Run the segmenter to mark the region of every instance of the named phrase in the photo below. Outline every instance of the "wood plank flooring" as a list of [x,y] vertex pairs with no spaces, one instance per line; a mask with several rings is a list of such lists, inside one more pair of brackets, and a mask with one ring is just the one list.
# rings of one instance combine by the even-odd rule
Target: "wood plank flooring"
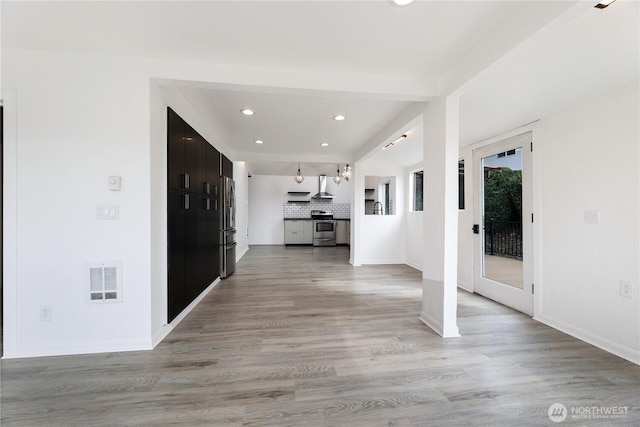
[[[422,297],[420,273],[407,266],[349,266],[347,248],[255,246],[239,261],[236,273],[224,281],[153,351],[24,359],[1,361],[1,426],[197,426],[546,426],[550,425],[639,426],[640,367],[538,323],[516,311],[460,290],[458,314],[461,338],[441,339],[418,320]],[[615,419],[571,419],[555,425],[546,413],[555,401],[569,407],[628,407],[627,417]]]

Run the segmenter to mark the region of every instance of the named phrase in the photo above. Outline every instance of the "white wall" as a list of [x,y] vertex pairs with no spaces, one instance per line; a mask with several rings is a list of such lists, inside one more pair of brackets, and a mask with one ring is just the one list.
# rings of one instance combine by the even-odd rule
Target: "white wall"
[[[639,290],[640,230],[640,178],[638,165],[640,133],[639,88],[636,84],[541,120],[540,172],[542,196],[540,218],[542,228],[540,269],[542,278],[540,293],[536,295],[535,318],[541,321],[640,364],[640,294]],[[631,281],[635,287],[632,300],[619,295],[620,281]],[[600,221],[597,225],[584,224],[584,210],[598,210]]]
[[[305,176],[305,180],[301,184],[297,184],[293,178],[296,171],[292,171],[291,176],[259,175],[253,175],[249,180],[249,222],[249,244],[260,245],[280,245],[284,244],[283,204],[290,200],[307,200],[319,191],[319,176]],[[333,203],[350,203],[353,185],[351,182],[343,182],[339,185],[334,183],[331,176],[327,176],[327,192],[334,195]],[[286,194],[290,191],[307,191],[311,193],[306,196],[295,196]]]
[[[542,322],[636,363],[640,363],[640,297],[639,293],[640,273],[640,177],[638,162],[640,156],[639,101],[640,88],[636,85],[588,101],[540,120],[540,142],[535,148],[533,165],[539,199],[533,201],[536,220],[534,227],[535,236],[534,261],[536,292],[534,296],[534,318]],[[470,147],[461,147],[460,156],[465,158],[466,208],[459,216],[459,286],[473,290],[473,239],[465,237],[473,222],[473,167]],[[634,287],[633,299],[622,298],[619,293],[620,281],[631,281]],[[584,224],[584,210],[599,210],[600,223],[596,225]]]
[[405,170],[401,167],[373,159],[367,159],[358,163],[356,172],[361,179],[357,180],[358,184],[355,189],[354,197],[360,197],[364,200],[364,176],[396,176],[396,199],[393,204],[404,208],[398,209],[396,215],[364,215],[364,203],[354,206],[361,206],[352,212],[352,216],[359,225],[356,230],[356,247],[357,253],[353,261],[355,265],[364,264],[406,264],[406,226],[405,222],[406,214],[405,185],[406,187]]
[[249,240],[248,236],[249,224],[249,182],[247,164],[241,160],[234,163],[234,176],[236,195],[237,212],[236,213],[236,231],[237,229],[236,240],[237,244],[236,253],[237,260],[240,260],[244,254],[249,250]]
[[[220,136],[178,92],[156,84],[150,75],[169,76],[194,67],[122,57],[41,52],[3,49],[2,69],[5,100],[8,136],[5,140],[7,171],[4,184],[8,190],[4,195],[8,232],[4,236],[7,247],[16,249],[5,255],[4,308],[4,357],[16,357],[125,350],[150,349],[167,333],[166,316],[166,106],[170,105],[220,151],[226,154],[230,151]],[[122,261],[123,302],[102,305],[87,303],[86,261]],[[115,221],[96,220],[97,204],[119,205],[120,220]],[[107,191],[107,178],[110,174],[122,176],[122,192]],[[51,306],[54,320],[45,323],[38,319],[41,306]]]
[[[150,258],[150,242],[149,81],[139,67],[111,58],[93,57],[87,62],[83,56],[3,50],[3,88],[15,88],[16,102],[4,106],[15,111],[16,138],[4,140],[16,154],[5,160],[14,166],[15,174],[4,178],[7,186],[17,188],[17,198],[5,201],[5,208],[16,212],[15,239],[5,234],[6,244],[15,248],[15,260],[4,267],[15,280],[4,282],[6,294],[12,297],[4,301],[4,357],[75,353],[151,347]],[[86,262],[122,260],[123,298],[122,303],[92,304],[87,302]],[[97,204],[119,205],[119,220],[96,220]],[[108,191],[107,178],[111,175],[122,176],[122,192]],[[40,321],[39,314],[41,306],[52,307],[52,321]]]

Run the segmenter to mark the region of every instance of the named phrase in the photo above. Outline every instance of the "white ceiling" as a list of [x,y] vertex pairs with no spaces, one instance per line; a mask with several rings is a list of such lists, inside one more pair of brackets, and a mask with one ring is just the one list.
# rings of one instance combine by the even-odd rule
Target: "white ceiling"
[[473,44],[521,7],[517,2],[487,1],[423,1],[404,8],[395,7],[386,1],[143,1],[17,2],[3,1],[3,37],[7,34],[11,46],[36,49],[123,55],[277,68],[310,69],[325,71],[343,70],[351,72],[385,74],[421,79],[427,76],[437,77],[448,70]]
[[[419,1],[407,7],[394,7],[387,1],[262,1],[22,2],[2,1],[2,47],[122,55],[247,67],[248,72],[262,70],[286,70],[290,73],[348,76],[369,90],[320,90],[316,87],[247,86],[197,82],[164,82],[179,89],[205,118],[210,116],[228,139],[233,160],[248,160],[252,174],[291,174],[302,161],[307,175],[335,173],[335,163],[352,162],[355,153],[366,146],[375,147],[375,155],[404,166],[416,165],[422,156],[422,127],[418,124],[403,143],[381,153],[377,147],[398,135],[388,135],[378,142],[380,132],[404,112],[436,95],[441,82],[463,70],[483,52],[491,52],[497,65],[484,72],[468,87],[461,100],[461,143],[467,144],[532,121],[583,98],[638,78],[638,2],[620,0],[608,9],[575,13],[574,1]],[[253,117],[242,116],[238,110],[249,107],[256,111]],[[348,117],[343,123],[331,120],[338,112]],[[505,54],[527,36],[532,36],[511,54]],[[546,24],[557,15],[569,22]],[[253,143],[254,139],[264,139],[262,146]],[[488,59],[479,58],[474,64],[481,64]]]
[[538,32],[535,37],[498,63],[475,83],[461,98],[460,109],[460,119],[464,126],[461,130],[461,145],[466,145],[495,136],[497,131],[504,132],[521,126],[567,108],[577,103],[638,82],[640,71],[640,2],[619,0],[606,9],[595,9],[590,1],[575,10],[555,25]]

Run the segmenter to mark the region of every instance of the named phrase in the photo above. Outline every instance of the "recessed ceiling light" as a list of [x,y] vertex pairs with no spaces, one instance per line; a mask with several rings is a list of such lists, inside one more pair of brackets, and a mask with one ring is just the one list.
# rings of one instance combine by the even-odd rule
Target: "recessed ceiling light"
[[393,4],[400,6],[405,6],[410,4],[415,0],[392,0]]
[[262,140],[258,140],[260,139],[253,141],[257,144],[263,144],[264,141]]
[[340,114],[333,117],[333,119],[337,121],[342,121],[346,119],[347,118],[343,115]]
[[254,115],[254,111],[250,109],[245,109],[241,110],[241,113],[246,116],[250,116]]
[[330,145],[328,144],[330,143],[324,142],[320,144],[321,146],[326,147]]

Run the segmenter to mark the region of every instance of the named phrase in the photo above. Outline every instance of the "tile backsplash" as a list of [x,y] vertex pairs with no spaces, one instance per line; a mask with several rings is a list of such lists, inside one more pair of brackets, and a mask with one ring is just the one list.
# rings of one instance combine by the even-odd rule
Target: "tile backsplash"
[[335,219],[350,219],[350,203],[334,203],[330,201],[317,201],[313,200],[307,203],[288,202],[283,204],[283,218],[311,218],[311,210],[319,210],[332,211]]

